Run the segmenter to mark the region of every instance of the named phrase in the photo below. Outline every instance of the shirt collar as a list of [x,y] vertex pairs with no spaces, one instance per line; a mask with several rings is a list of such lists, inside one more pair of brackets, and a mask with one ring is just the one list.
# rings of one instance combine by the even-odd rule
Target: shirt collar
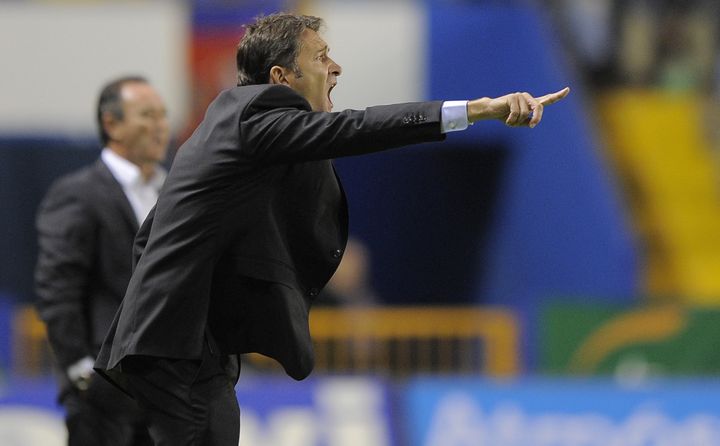
[[101,158],[118,182],[124,186],[129,186],[138,184],[152,186],[159,189],[165,179],[166,173],[164,169],[158,165],[153,176],[146,182],[144,182],[141,173],[140,168],[126,159],[120,156],[112,150],[106,147],[101,151]]

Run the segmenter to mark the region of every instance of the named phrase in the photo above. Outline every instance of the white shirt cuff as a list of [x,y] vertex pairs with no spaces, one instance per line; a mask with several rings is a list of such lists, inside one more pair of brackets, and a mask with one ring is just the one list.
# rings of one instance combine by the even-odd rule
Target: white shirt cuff
[[467,113],[467,106],[468,100],[462,101],[445,101],[442,106],[441,113],[441,132],[444,133],[465,130],[469,125]]

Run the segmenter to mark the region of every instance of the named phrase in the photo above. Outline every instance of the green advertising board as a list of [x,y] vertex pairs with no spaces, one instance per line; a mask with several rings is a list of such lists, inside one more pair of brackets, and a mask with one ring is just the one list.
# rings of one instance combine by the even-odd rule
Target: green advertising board
[[720,374],[720,309],[689,308],[676,305],[659,305],[635,307],[631,308],[570,303],[557,303],[547,307],[542,311],[540,324],[541,360],[543,371],[558,374],[646,376],[661,375],[711,375]]

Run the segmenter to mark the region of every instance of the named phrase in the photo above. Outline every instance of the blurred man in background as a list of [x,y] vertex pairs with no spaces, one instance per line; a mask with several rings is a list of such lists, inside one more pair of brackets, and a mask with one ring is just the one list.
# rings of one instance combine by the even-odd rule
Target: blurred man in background
[[369,306],[377,304],[379,300],[370,282],[370,254],[367,246],[359,239],[350,236],[347,242],[342,261],[329,282],[312,304],[316,306],[338,307],[343,306]]
[[543,107],[567,96],[568,88],[537,99],[525,92],[472,101],[407,103],[333,113],[330,95],[343,69],[329,56],[329,48],[318,33],[323,22],[317,17],[275,14],[249,25],[237,51],[238,87],[221,92],[209,108],[202,123],[180,149],[154,211],[143,224],[137,238],[137,264],[124,299],[98,357],[96,368],[130,392],[151,416],[150,432],[158,446],[203,445],[238,445],[239,409],[233,388],[239,374],[237,353],[257,352],[278,360],[292,378],[303,379],[313,370],[314,358],[308,324],[309,309],[342,260],[348,237],[347,202],[330,159],[363,154],[417,143],[444,140],[446,132],[465,129],[469,123],[483,119],[500,119],[510,126],[534,127],[542,119]]
[[131,274],[133,241],[139,226],[155,203],[166,174],[160,163],[165,160],[169,136],[169,127],[164,103],[157,91],[143,78],[135,76],[113,80],[102,89],[97,107],[97,121],[103,149],[99,161],[59,179],[51,187],[40,206],[37,217],[39,251],[35,277],[40,318],[46,323],[49,341],[55,357],[59,376],[60,400],[65,409],[70,446],[111,445],[123,446],[152,444],[138,407],[133,400],[103,379],[96,377],[93,370],[94,359],[123,297]]

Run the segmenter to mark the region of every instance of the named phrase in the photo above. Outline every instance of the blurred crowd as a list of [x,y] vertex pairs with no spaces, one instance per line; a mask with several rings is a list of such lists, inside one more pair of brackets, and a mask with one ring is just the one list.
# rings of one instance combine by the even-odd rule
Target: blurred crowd
[[[646,292],[651,295],[717,295],[718,283],[714,279],[720,251],[715,241],[716,221],[720,213],[718,186],[720,182],[720,132],[717,124],[720,120],[720,2],[713,0],[544,0],[575,70],[587,88],[588,108],[594,115],[600,135],[615,166],[614,173],[624,188],[626,204],[634,219],[647,271]],[[707,299],[717,303],[717,297]]]
[[565,42],[574,55],[574,59],[589,85],[596,87],[625,86],[653,86],[671,90],[712,92],[716,94],[720,86],[718,47],[720,14],[720,3],[713,0],[545,0],[561,31]]

